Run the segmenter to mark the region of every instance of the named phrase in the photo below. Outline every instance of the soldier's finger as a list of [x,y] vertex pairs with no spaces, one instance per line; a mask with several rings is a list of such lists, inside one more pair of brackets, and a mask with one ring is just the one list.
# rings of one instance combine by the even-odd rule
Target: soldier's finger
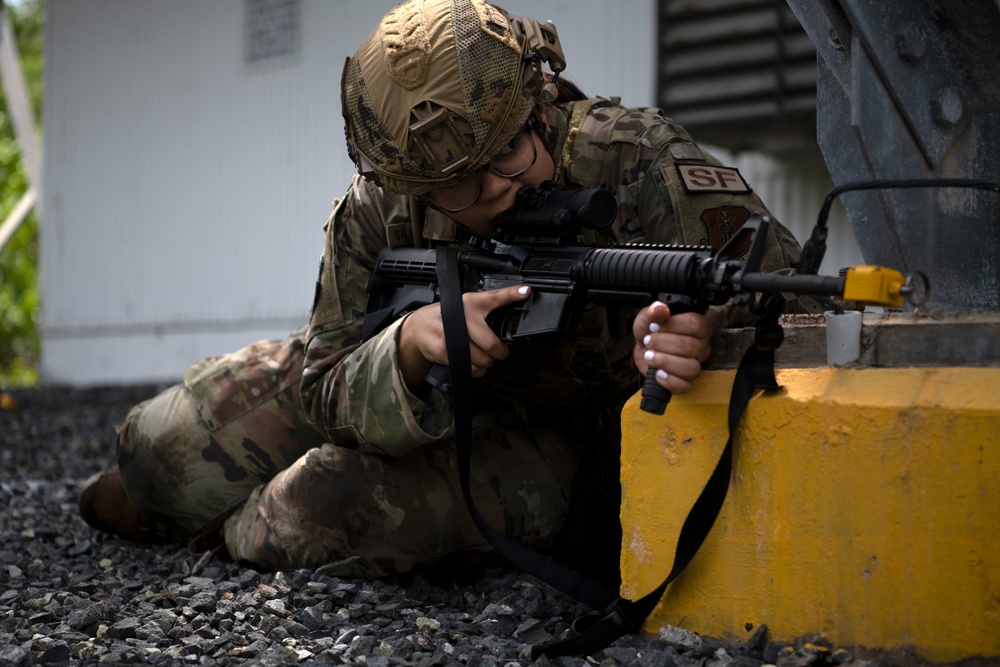
[[530,295],[532,289],[526,285],[516,285],[482,292],[466,293],[464,296],[466,307],[471,307],[481,312],[484,316],[492,311],[514,302],[526,300]]
[[669,320],[671,316],[669,308],[663,302],[657,301],[639,311],[633,323],[633,334],[636,339],[641,341],[647,334],[654,333],[660,331],[664,323]]

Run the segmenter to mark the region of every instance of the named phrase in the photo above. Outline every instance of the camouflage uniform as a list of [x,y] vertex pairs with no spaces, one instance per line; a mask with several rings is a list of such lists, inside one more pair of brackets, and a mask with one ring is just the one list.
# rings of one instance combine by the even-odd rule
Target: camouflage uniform
[[[414,245],[410,198],[389,193],[359,175],[326,223],[326,241],[309,330],[286,341],[261,342],[237,353],[195,364],[180,385],[135,408],[120,431],[120,465],[129,495],[141,510],[187,534],[222,524],[229,554],[271,568],[310,567],[341,575],[374,577],[407,570],[455,553],[489,549],[465,512],[457,477],[450,398],[436,391],[417,397],[405,387],[398,369],[396,345],[402,319],[362,344],[361,339],[368,276],[382,247]],[[550,546],[566,520],[573,477],[582,451],[594,443],[594,415],[616,420],[623,401],[639,387],[632,363],[631,313],[595,306],[586,311],[578,340],[562,345],[517,345],[477,383],[472,480],[477,504],[491,523],[511,537],[539,548]],[[657,110],[627,109],[610,98],[545,105],[548,130],[543,139],[556,161],[556,181],[570,188],[589,187],[601,180],[613,184],[620,205],[613,230],[619,241],[721,245],[754,212],[767,211],[734,170],[723,167]],[[798,245],[782,226],[773,225],[764,270],[783,270],[797,260]],[[463,243],[463,231],[436,211],[427,211],[419,244]],[[588,232],[588,242],[607,243]]]

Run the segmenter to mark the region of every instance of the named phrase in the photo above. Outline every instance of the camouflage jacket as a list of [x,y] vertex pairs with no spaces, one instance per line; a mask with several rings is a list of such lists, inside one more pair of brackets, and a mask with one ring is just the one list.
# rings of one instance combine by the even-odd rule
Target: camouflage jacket
[[[468,235],[437,211],[415,212],[424,224],[411,225],[411,199],[391,193],[357,176],[345,196],[336,205],[325,227],[326,241],[306,344],[306,355],[301,394],[311,423],[334,443],[395,456],[452,435],[450,398],[435,391],[420,398],[406,389],[398,369],[396,343],[402,318],[362,345],[367,280],[381,248],[413,245],[417,227],[422,245],[461,241]],[[546,106],[549,131],[544,139],[556,162],[555,182],[570,188],[589,187],[602,180],[614,186],[620,208],[613,226],[618,242],[682,243],[721,246],[753,212],[768,212],[737,171],[726,167],[697,146],[684,130],[654,109],[627,109],[611,99],[597,99]],[[631,312],[594,306],[585,313],[577,340],[561,345],[514,345],[508,359],[493,366],[476,388],[491,405],[574,406],[591,409],[590,400],[615,410],[639,387],[631,363]],[[798,259],[798,243],[779,225],[773,225],[764,270],[782,270]],[[608,243],[590,233],[587,242]]]

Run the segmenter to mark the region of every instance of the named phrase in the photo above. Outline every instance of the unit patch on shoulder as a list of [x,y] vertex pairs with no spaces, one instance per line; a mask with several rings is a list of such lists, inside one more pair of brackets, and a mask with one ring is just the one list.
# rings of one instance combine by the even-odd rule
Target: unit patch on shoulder
[[[703,211],[700,218],[705,225],[707,233],[707,238],[702,240],[702,244],[709,245],[716,249],[720,249],[746,222],[750,216],[750,211],[745,207],[722,207],[710,209]],[[748,237],[742,247],[737,250],[741,256],[749,250],[750,238]]]
[[749,194],[752,190],[743,178],[738,169],[729,167],[724,167],[703,163],[675,163],[685,191],[691,194],[724,193]]

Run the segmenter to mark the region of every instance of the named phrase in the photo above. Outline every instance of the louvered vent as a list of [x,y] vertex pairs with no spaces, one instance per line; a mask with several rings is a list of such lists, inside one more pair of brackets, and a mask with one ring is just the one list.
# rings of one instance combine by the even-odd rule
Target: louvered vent
[[816,72],[815,48],[784,0],[661,0],[659,7],[659,44],[658,103],[674,119],[683,125],[700,141],[714,143],[729,149],[794,150],[805,142],[815,144]]
[[300,57],[303,30],[302,25],[302,0],[245,0],[244,11],[244,61],[248,66],[285,65],[296,61]]

